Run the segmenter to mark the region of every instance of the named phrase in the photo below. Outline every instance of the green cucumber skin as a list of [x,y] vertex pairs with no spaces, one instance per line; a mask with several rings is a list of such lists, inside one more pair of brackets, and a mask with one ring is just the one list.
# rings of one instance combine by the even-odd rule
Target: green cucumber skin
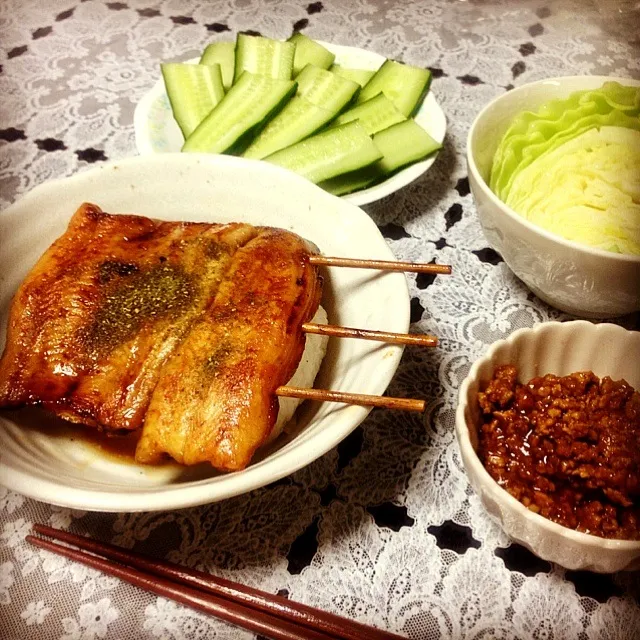
[[216,63],[220,65],[221,69],[223,85],[226,93],[230,89],[233,83],[235,68],[235,42],[227,41],[220,41],[208,45],[205,49],[198,64],[210,65]]
[[265,161],[281,166],[302,175],[314,183],[322,182],[338,175],[364,167],[381,159],[382,154],[360,123],[354,121],[336,128],[328,129],[287,148],[281,150],[267,157]]
[[[260,36],[255,36],[239,33],[236,39],[234,83],[238,81],[243,72],[248,71],[255,74],[266,75],[278,80],[290,80],[292,76],[295,51],[295,44],[289,42],[276,40]],[[271,62],[266,66],[265,61]]]
[[[388,59],[385,61],[378,71],[362,89],[358,97],[358,103],[363,102],[382,92],[386,95],[407,118],[413,117],[420,108],[429,90],[432,78],[430,70],[421,68]],[[405,87],[409,81],[412,85],[412,89],[420,84],[419,93],[409,99],[409,93]],[[420,82],[415,81],[418,77]]]
[[185,63],[162,63],[161,70],[166,91],[171,107],[174,118],[178,124],[185,139],[190,135],[220,101],[225,96],[219,64],[203,66]]
[[[182,147],[182,151],[238,154],[243,152],[257,134],[284,106],[295,93],[297,86],[296,81],[274,81],[274,83],[286,83],[281,85],[277,101],[269,110],[262,113],[258,120],[258,115],[246,117],[250,124],[234,126],[233,118],[226,113],[224,109],[233,111],[234,102],[238,100],[243,101],[247,99],[237,98],[244,89],[243,85],[258,77],[246,71],[240,81],[233,86],[223,99],[199,125]],[[268,87],[258,90],[258,96],[251,96],[252,104],[259,108],[261,102],[268,98]],[[220,126],[220,122],[230,118],[230,124],[225,131],[211,142],[210,135]],[[243,79],[246,74],[247,78]]]
[[432,78],[431,72],[429,70],[429,76],[420,95],[413,108],[407,115],[407,118],[414,118],[420,109],[430,89]]
[[287,41],[296,44],[296,50],[294,56],[293,78],[295,78],[307,64],[311,63],[320,68],[327,69],[332,65],[335,59],[335,55],[317,42],[299,32],[293,34]]
[[376,181],[376,176],[371,169],[376,163],[355,171],[339,175],[327,180],[318,183],[318,186],[335,196],[341,196],[345,195],[368,188]]

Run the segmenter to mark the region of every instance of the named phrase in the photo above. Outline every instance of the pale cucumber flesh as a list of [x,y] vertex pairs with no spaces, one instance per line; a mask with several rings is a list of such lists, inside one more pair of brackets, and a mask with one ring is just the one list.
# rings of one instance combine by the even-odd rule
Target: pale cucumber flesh
[[340,125],[357,119],[365,128],[370,135],[374,134],[407,119],[394,105],[393,102],[382,93],[381,93],[365,102],[359,104],[338,116],[331,125]]
[[311,103],[301,96],[295,95],[284,107],[266,126],[245,151],[242,156],[249,158],[261,159],[279,150],[294,144],[311,135],[332,119],[336,113]]
[[163,63],[161,69],[166,90],[171,106],[174,117],[186,139],[225,95],[219,65],[202,66],[194,64],[178,63]]
[[271,39],[261,36],[253,36],[241,33],[237,35],[235,51],[235,63],[234,82],[238,81],[243,72],[248,71],[252,73],[262,75],[281,80],[290,80],[292,76],[294,55],[295,55],[295,44]]
[[182,149],[184,151],[217,153],[242,151],[248,142],[247,137],[263,126],[284,106],[296,89],[296,82],[289,80],[278,80],[246,72],[187,139]]
[[431,72],[427,69],[416,67],[387,59],[376,73],[362,89],[358,96],[357,102],[363,102],[383,92],[406,117],[412,116],[419,108],[428,90],[431,79]]
[[324,181],[343,173],[355,170],[368,165],[381,158],[382,154],[359,122],[355,121],[339,127],[331,128],[268,156],[265,160],[293,171],[316,183]]
[[[357,84],[334,75],[309,63],[305,68],[304,72],[297,77],[298,92],[277,116],[270,122],[244,153],[245,157],[261,159],[310,136],[332,120],[352,99],[358,89]],[[305,96],[311,96],[311,101]]]
[[380,149],[384,157],[377,164],[382,171],[384,175],[388,175],[405,166],[423,159],[443,146],[433,138],[419,125],[413,120],[405,120],[373,135],[373,140]]
[[222,80],[225,91],[229,90],[233,83],[235,64],[235,42],[224,41],[209,44],[205,49],[200,60],[200,64],[206,65],[219,64],[221,69]]
[[351,68],[334,64],[329,67],[329,70],[337,75],[356,82],[362,87],[375,75],[376,71],[367,69]]
[[327,69],[330,67],[335,59],[335,55],[323,46],[301,33],[295,33],[287,40],[296,45],[294,58],[293,75],[294,79],[307,64],[312,64],[320,68]]
[[298,85],[297,95],[302,96],[310,102],[321,107],[338,112],[355,97],[360,88],[357,83],[338,76],[324,69],[308,64],[296,78]]

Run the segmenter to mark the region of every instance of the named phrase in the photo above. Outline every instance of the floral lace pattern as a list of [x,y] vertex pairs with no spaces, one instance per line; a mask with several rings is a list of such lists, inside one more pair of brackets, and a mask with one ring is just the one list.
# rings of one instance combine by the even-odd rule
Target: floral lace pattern
[[[431,170],[414,184],[367,208],[399,259],[447,262],[455,267],[451,277],[409,276],[413,330],[438,335],[441,343],[433,350],[407,349],[390,393],[428,399],[424,417],[374,410],[366,422],[334,450],[292,476],[270,486],[220,503],[176,512],[128,514],[84,513],[37,503],[0,487],[0,628],[6,640],[132,638],[248,638],[252,635],[24,543],[33,522],[45,522],[209,571],[417,639],[444,638],[583,638],[627,640],[638,637],[640,581],[638,574],[599,576],[567,571],[538,559],[510,541],[486,513],[468,484],[453,434],[457,391],[473,360],[493,341],[536,322],[567,317],[537,300],[487,246],[476,217],[464,166],[465,136],[473,117],[490,99],[514,86],[555,75],[594,74],[640,77],[640,47],[637,35],[640,11],[635,0],[434,0],[430,2],[255,0],[82,0],[36,1],[6,0],[0,4],[0,206],[4,207],[41,182],[81,171],[94,163],[135,154],[132,119],[134,105],[159,77],[158,61],[194,57],[209,42],[247,29],[283,39],[297,29],[314,38],[363,47],[434,70],[432,89],[449,120],[446,143]],[[638,328],[638,316],[619,320],[625,326]]]

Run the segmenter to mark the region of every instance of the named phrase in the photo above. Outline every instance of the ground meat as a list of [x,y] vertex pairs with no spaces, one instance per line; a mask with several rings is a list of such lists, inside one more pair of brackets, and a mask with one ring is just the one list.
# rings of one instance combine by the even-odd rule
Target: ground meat
[[531,510],[572,529],[608,538],[640,540],[640,394],[624,381],[613,381],[608,376],[601,380],[591,372],[580,372],[562,377],[551,375],[534,378],[526,384],[518,384],[516,367],[505,365],[498,368],[484,391],[478,394],[478,402],[484,416],[479,435],[479,456],[490,474],[499,484]]

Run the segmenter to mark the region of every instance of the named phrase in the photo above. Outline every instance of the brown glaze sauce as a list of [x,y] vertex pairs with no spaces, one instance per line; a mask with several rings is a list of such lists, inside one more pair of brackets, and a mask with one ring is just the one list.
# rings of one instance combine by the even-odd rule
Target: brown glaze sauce
[[[112,461],[135,465],[135,449],[140,436],[140,430],[117,432],[119,433],[109,432],[79,424],[72,423],[38,407],[26,407],[21,409],[9,410],[8,414],[14,416],[14,420],[24,429],[44,434],[48,437],[56,438],[88,445]],[[156,464],[144,466],[163,467],[169,465],[176,465],[175,461],[167,460]]]
[[640,394],[623,380],[615,381],[608,377],[600,379],[590,371],[577,372],[566,376],[544,375],[521,385],[517,380],[517,371],[513,365],[504,365],[497,368],[485,390],[477,395],[483,419],[479,434],[479,456],[491,476],[504,488],[528,508],[564,526],[598,536],[616,539],[640,540]]
[[99,449],[102,454],[119,461],[134,464],[135,449],[140,435],[137,431],[127,433],[122,435],[118,434],[111,434],[95,429],[79,426],[69,426],[72,431],[68,436],[71,441],[81,441]]

